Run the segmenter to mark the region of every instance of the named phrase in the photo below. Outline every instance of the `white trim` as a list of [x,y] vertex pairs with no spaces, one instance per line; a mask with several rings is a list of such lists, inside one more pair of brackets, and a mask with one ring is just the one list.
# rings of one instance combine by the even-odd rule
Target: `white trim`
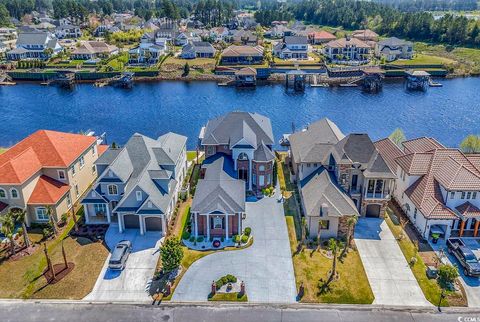
[[[64,181],[66,181],[67,178],[65,170],[57,170],[57,175],[59,180]],[[62,173],[63,174],[63,178],[59,175]]]
[[2,190],[4,194],[3,198],[0,194],[0,199],[8,199],[7,191],[5,189],[1,188],[0,189],[0,193]]
[[[109,184],[108,183],[107,188],[108,195],[112,196],[113,195],[118,195],[118,186],[115,184]],[[110,187],[115,187],[115,189],[116,193],[110,193]]]
[[[46,207],[40,206],[42,207],[37,207],[35,208],[35,212],[36,220],[39,221],[47,221],[49,220],[47,211]],[[39,210],[43,210],[45,211],[44,215],[43,213],[41,214],[47,217],[46,219],[40,218],[39,217],[39,212],[38,212]]]
[[136,201],[142,201],[143,197],[142,191],[136,191]]
[[[10,195],[11,199],[20,199],[20,195],[18,189],[14,188],[11,188],[10,191]],[[15,191],[18,194],[16,195],[18,196],[14,197],[12,192]]]

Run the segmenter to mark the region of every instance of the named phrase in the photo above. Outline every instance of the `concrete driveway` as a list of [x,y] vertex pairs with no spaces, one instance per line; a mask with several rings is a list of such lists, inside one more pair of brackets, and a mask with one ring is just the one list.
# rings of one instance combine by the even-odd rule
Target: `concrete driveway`
[[245,282],[249,302],[282,303],[294,303],[296,296],[296,287],[287,229],[282,205],[274,198],[265,198],[256,202],[247,202],[246,209],[247,218],[244,223],[244,227],[251,227],[254,240],[253,245],[246,249],[242,250],[222,252],[215,253],[202,258],[194,263],[185,274],[174,292],[172,300],[177,301],[203,302],[207,300],[212,282],[227,274],[232,274]]
[[355,234],[354,238],[370,284],[375,297],[373,304],[390,305],[423,306],[431,306],[432,304],[427,301],[404,256],[392,233],[383,219],[373,218],[360,218],[355,228]]
[[[446,262],[455,265],[459,268],[460,280],[465,290],[467,297],[468,303],[468,307],[473,307],[480,308],[480,279],[476,277],[471,277],[464,275],[463,269],[457,259],[452,255],[448,253],[445,239],[441,239],[437,244],[432,244],[430,241],[430,244],[437,253],[439,257],[443,255],[442,262]],[[480,259],[480,245],[476,239],[472,238],[461,238],[464,242],[475,254]]]
[[91,293],[84,298],[84,300],[93,301],[120,301],[151,302],[147,287],[153,276],[159,256],[160,255],[158,250],[161,243],[159,232],[147,232],[143,237],[137,229],[128,229],[119,234],[117,225],[113,224],[109,227],[104,240],[111,251],[120,240],[131,240],[133,249],[127,261],[127,265],[123,271],[117,271],[108,269],[109,255],[106,261]]

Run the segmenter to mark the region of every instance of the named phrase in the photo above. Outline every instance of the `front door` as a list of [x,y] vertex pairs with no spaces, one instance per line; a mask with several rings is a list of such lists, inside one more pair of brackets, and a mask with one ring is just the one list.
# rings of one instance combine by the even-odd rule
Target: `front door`
[[248,182],[248,170],[246,169],[238,169],[238,178],[247,182]]
[[354,191],[356,191],[358,182],[358,175],[356,174],[354,175],[352,175],[352,180],[351,189]]

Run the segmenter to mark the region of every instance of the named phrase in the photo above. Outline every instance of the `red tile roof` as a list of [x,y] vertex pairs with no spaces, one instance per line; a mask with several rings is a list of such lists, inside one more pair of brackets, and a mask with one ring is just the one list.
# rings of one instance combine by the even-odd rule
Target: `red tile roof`
[[326,31],[322,30],[321,31],[317,31],[309,33],[308,36],[313,38],[317,40],[335,40],[336,38],[336,36]]
[[463,217],[468,218],[476,217],[480,216],[480,209],[475,206],[469,202],[468,201],[456,207],[456,209]]
[[68,185],[53,179],[47,176],[42,175],[39,179],[27,203],[28,204],[35,204],[52,205],[57,203],[70,189]]
[[408,153],[421,152],[426,152],[439,148],[446,148],[443,145],[433,138],[425,137],[422,137],[414,139],[405,141],[402,144],[404,148],[404,152],[408,154]]
[[385,138],[374,143],[375,146],[387,164],[391,171],[395,174],[397,169],[397,164],[394,160],[404,155],[400,148],[389,138]]
[[432,153],[412,153],[397,158],[395,160],[398,165],[409,175],[425,175],[428,171],[432,157]]
[[44,130],[39,130],[18,143],[0,155],[0,183],[5,184],[19,184],[24,182],[43,167],[53,167],[66,168],[74,161],[88,148],[96,142],[96,138],[83,135]]

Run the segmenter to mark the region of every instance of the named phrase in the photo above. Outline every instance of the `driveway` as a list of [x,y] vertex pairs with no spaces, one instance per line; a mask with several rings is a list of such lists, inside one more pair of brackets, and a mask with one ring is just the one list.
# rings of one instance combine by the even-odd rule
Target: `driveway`
[[[446,240],[442,239],[436,244],[432,244],[430,241],[430,244],[436,252],[438,256],[442,258],[442,262],[446,262],[455,265],[459,268],[460,280],[465,290],[467,297],[468,303],[468,307],[473,307],[480,308],[480,282],[479,278],[466,276],[463,272],[463,269],[457,259],[452,255],[447,252]],[[480,259],[480,245],[476,239],[470,238],[461,238],[464,242],[475,254]]]
[[118,232],[118,225],[112,223],[105,236],[105,241],[111,251],[120,240],[131,240],[133,249],[127,261],[127,265],[123,271],[117,271],[108,269],[108,263],[110,256],[106,260],[102,270],[91,293],[84,298],[84,300],[93,301],[122,301],[151,302],[147,286],[153,276],[159,256],[158,249],[161,243],[159,232],[148,232],[141,237],[139,230],[133,229],[128,229],[121,233]]
[[212,282],[227,274],[232,274],[245,282],[249,302],[280,303],[294,303],[296,296],[296,286],[285,218],[282,205],[274,198],[265,198],[256,202],[247,202],[246,209],[247,216],[244,223],[244,227],[251,227],[254,240],[253,245],[243,250],[221,252],[209,255],[193,263],[181,280],[173,295],[172,301],[195,302],[202,302],[207,301],[207,297],[210,292]]
[[373,304],[388,305],[427,306],[433,305],[427,301],[404,256],[392,233],[383,219],[373,218],[360,218],[355,228],[355,234],[354,238],[370,284],[375,297]]

